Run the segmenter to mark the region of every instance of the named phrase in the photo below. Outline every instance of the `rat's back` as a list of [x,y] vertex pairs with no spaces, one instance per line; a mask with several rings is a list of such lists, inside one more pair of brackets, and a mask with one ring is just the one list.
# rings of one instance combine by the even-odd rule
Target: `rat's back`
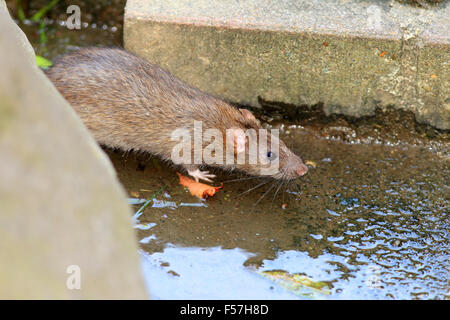
[[165,155],[167,148],[163,150],[158,150],[159,146],[170,141],[170,134],[175,128],[183,127],[185,123],[190,126],[190,119],[209,120],[215,112],[210,110],[219,100],[189,86],[161,68],[139,57],[124,50],[116,48],[84,48],[64,56],[55,63],[46,73],[58,90],[73,107],[97,140],[102,144],[127,150],[132,149],[145,150]]

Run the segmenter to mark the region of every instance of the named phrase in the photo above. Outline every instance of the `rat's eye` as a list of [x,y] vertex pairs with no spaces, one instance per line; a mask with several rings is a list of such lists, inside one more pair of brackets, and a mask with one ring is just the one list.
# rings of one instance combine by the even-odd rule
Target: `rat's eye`
[[268,152],[267,153],[267,158],[271,161],[275,160],[277,156],[276,153],[275,153],[271,151],[270,151]]

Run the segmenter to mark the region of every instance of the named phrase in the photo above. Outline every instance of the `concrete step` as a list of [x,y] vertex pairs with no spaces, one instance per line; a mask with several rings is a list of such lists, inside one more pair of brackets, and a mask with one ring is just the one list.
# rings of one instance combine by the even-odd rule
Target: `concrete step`
[[239,104],[258,105],[258,97],[268,101],[275,101],[299,105],[323,102],[326,113],[342,113],[355,116],[371,115],[376,108],[390,105],[414,112],[417,119],[443,129],[450,129],[450,73],[449,69],[450,51],[450,6],[448,2],[426,9],[403,5],[395,1],[323,0],[282,0],[278,1],[262,0],[241,1],[237,0],[128,0],[125,12],[124,42],[127,49],[158,64],[190,84],[212,94]]

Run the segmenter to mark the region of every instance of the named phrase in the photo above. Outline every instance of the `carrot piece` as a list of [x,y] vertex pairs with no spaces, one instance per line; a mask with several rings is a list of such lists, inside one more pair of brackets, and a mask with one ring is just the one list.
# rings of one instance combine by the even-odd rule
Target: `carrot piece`
[[188,188],[191,194],[200,198],[205,198],[214,196],[217,191],[223,187],[223,182],[222,185],[218,187],[214,187],[209,185],[197,182],[196,181],[185,176],[177,172],[178,177],[179,176],[180,180],[180,184]]

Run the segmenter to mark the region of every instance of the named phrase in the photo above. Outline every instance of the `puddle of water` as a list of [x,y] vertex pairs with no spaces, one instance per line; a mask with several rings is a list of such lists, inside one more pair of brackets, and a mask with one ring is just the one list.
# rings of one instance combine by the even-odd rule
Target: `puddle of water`
[[[204,297],[224,297],[231,298],[239,292],[244,297],[259,297],[278,298],[282,290],[292,298],[303,298],[309,295],[295,295],[275,282],[252,274],[251,279],[265,286],[269,282],[276,290],[253,290],[241,291],[238,284],[246,279],[248,273],[259,271],[281,270],[294,274],[304,275],[313,280],[328,283],[331,295],[317,294],[314,298],[348,299],[352,298],[375,299],[448,298],[450,268],[449,257],[449,162],[438,155],[416,147],[397,147],[352,145],[318,139],[298,129],[285,136],[285,141],[294,140],[294,150],[308,160],[313,160],[318,166],[274,198],[273,194],[266,196],[257,207],[253,205],[268,187],[257,189],[239,199],[238,195],[256,185],[255,179],[228,183],[215,197],[203,202],[194,198],[179,185],[175,171],[144,156],[108,151],[121,180],[131,197],[148,198],[162,186],[166,185],[166,194],[157,197],[156,206],[148,207],[140,218],[140,223],[156,223],[150,230],[138,230],[138,239],[153,237],[141,245],[145,273],[149,279],[161,277],[170,279],[170,292],[176,291],[176,298]],[[162,281],[156,280],[149,288],[156,297],[169,298],[169,292]],[[216,273],[216,278],[206,277],[202,280],[202,266],[209,272]],[[218,182],[235,178],[218,173]],[[161,267],[158,261],[169,262],[170,268]],[[182,203],[201,204],[193,207],[181,206]],[[163,206],[158,204],[169,202],[177,205]],[[199,289],[190,288],[194,281]],[[238,253],[240,259],[230,258]],[[222,281],[225,274],[227,281]]]
[[[259,184],[257,179],[226,183],[215,197],[204,201],[195,199],[179,185],[174,169],[161,164],[147,155],[125,154],[111,150],[107,151],[137,211],[142,204],[138,199],[148,199],[164,185],[166,189],[135,220],[145,278],[150,291],[155,298],[187,299],[191,298],[208,299],[232,298],[289,299],[307,298],[322,299],[374,299],[397,298],[449,299],[450,295],[449,230],[449,187],[448,132],[442,132],[389,116],[394,121],[388,126],[382,127],[383,121],[362,120],[363,125],[357,126],[343,118],[326,118],[316,113],[294,113],[299,125],[289,127],[285,119],[272,117],[276,112],[272,111],[261,116],[268,122],[283,129],[284,139],[303,159],[314,161],[318,165],[304,177],[282,189],[275,198],[270,193],[257,206],[253,205],[264,193],[269,185],[258,188],[242,197],[238,195]],[[42,47],[35,26],[22,26],[38,54],[53,59],[79,46],[98,45],[121,45],[121,32],[89,28],[72,32],[54,23],[47,26],[48,42]],[[278,282],[260,275],[261,271],[282,271],[289,275],[305,276],[312,281],[326,283],[331,294],[292,291]],[[238,176],[218,175],[216,182],[230,180]]]
[[153,298],[160,299],[295,299],[296,297],[282,288],[274,285],[269,281],[263,279],[252,270],[242,265],[252,255],[238,248],[232,249],[213,248],[179,247],[168,244],[163,251],[150,254],[142,249],[141,254],[145,280]]

